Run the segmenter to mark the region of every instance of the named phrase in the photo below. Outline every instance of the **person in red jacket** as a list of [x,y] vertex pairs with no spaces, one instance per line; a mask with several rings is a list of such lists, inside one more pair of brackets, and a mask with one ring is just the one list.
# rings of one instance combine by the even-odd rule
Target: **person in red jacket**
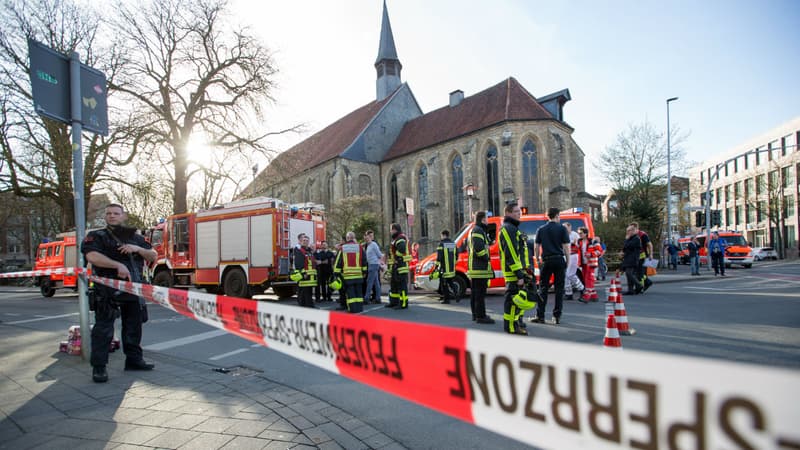
[[595,243],[593,239],[589,237],[588,227],[579,227],[578,232],[579,236],[578,245],[581,257],[580,260],[582,264],[581,269],[584,276],[584,282],[585,290],[579,301],[585,303],[591,301],[598,301],[598,296],[595,287],[595,271],[599,262],[599,258],[602,254],[602,249],[599,243]]

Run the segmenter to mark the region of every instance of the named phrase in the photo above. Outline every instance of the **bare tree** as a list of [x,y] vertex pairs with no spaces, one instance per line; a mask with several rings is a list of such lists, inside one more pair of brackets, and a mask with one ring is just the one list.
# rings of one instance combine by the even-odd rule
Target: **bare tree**
[[264,138],[288,131],[262,132],[263,124],[259,123],[264,106],[272,100],[273,80],[276,70],[270,52],[247,28],[240,27],[229,20],[227,2],[223,0],[151,0],[143,5],[121,4],[118,8],[120,15],[114,26],[125,40],[125,52],[129,59],[125,67],[125,77],[113,83],[112,88],[124,93],[133,100],[140,119],[134,132],[137,136],[136,146],[146,147],[153,152],[166,152],[165,162],[172,170],[174,213],[187,211],[188,182],[192,174],[189,162],[192,150],[188,145],[193,134],[201,134],[208,141],[208,145],[223,152],[270,154]]
[[[646,121],[640,124],[629,124],[628,129],[618,135],[615,142],[601,153],[599,163],[595,167],[610,183],[615,192],[621,215],[637,218],[644,228],[659,235],[662,230],[666,199],[667,167],[667,154],[666,135],[656,130],[650,122]],[[675,174],[685,170],[684,153],[681,145],[688,136],[681,133],[677,126],[672,126],[671,134],[670,160]]]
[[[67,55],[77,51],[85,63],[104,71],[111,82],[116,75],[121,61],[114,47],[102,47],[99,41],[100,19],[84,4],[79,6],[68,0],[55,2],[47,0],[5,0],[0,15],[0,153],[0,192],[11,192],[20,197],[48,200],[56,205],[60,213],[60,229],[67,229],[74,226],[74,197],[72,177],[72,148],[68,125],[40,117],[34,112],[30,84],[27,39],[33,39]],[[85,158],[83,196],[89,200],[97,182],[103,180],[108,167],[125,165],[131,161],[136,153],[115,148],[114,144],[125,139],[125,135],[112,126],[112,134],[106,138],[88,134],[83,137]]]

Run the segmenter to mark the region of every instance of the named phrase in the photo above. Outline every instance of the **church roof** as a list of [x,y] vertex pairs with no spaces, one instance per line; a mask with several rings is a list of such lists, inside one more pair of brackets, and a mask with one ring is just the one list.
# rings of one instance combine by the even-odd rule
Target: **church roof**
[[515,78],[510,77],[496,85],[463,100],[456,106],[446,106],[409,121],[403,128],[399,136],[383,160],[388,160],[403,156],[416,151],[457,138],[505,121],[528,120],[554,120],[554,118]]
[[317,166],[340,155],[347,150],[379,112],[394,97],[391,95],[381,101],[373,101],[351,112],[335,122],[275,157],[263,174],[269,179],[280,180]]

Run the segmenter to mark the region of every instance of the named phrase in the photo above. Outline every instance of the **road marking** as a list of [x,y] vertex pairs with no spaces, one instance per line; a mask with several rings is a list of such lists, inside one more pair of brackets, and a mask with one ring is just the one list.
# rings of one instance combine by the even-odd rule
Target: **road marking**
[[53,316],[42,316],[34,319],[30,319],[11,322],[8,322],[5,324],[10,325],[21,324],[40,321],[53,319],[74,316],[80,314],[76,312],[77,313],[73,313]]
[[229,334],[226,330],[215,330],[208,332],[186,337],[163,342],[144,347],[144,349],[154,351],[160,351],[201,341]]
[[241,353],[248,351],[249,351],[249,348],[244,348],[240,349],[225,353],[221,354],[208,358],[210,360],[215,361],[221,359]]

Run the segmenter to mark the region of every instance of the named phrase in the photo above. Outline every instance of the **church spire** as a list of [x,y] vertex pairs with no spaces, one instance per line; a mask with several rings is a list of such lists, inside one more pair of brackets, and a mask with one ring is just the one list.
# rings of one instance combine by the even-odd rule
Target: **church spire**
[[383,12],[378,55],[375,63],[375,67],[377,72],[376,91],[377,101],[381,101],[397,89],[401,84],[401,72],[402,66],[398,58],[388,14],[385,0],[383,1]]

